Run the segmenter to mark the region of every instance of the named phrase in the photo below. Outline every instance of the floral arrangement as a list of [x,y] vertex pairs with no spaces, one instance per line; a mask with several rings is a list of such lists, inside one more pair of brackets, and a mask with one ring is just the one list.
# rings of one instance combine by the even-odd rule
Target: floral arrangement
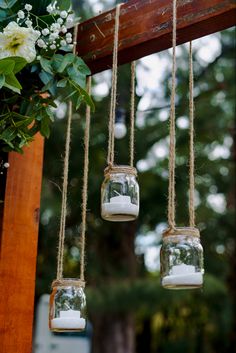
[[39,131],[43,136],[48,137],[50,133],[50,126],[54,117],[53,111],[56,107],[55,100],[64,101],[71,100],[76,110],[84,102],[93,108],[93,103],[86,91],[86,76],[90,74],[90,70],[81,58],[76,55],[74,50],[76,43],[73,38],[73,27],[78,23],[78,19],[72,10],[70,1],[66,0],[53,1],[49,0],[30,0],[26,1],[8,0],[0,0],[0,132],[0,150],[8,152],[13,150],[22,153],[22,147],[32,141],[34,135]]

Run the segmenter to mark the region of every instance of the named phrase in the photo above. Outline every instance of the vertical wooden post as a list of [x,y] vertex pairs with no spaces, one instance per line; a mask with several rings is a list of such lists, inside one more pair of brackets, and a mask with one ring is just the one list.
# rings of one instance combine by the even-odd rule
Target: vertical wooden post
[[34,306],[35,278],[36,268],[37,247],[39,214],[40,198],[42,175],[43,153],[43,140],[41,136],[37,135],[34,142],[24,150],[24,154],[10,153],[9,158],[10,167],[8,171],[4,204],[4,209],[1,240],[0,263],[1,286],[0,295],[0,341],[1,353],[30,353],[32,348],[32,333]]

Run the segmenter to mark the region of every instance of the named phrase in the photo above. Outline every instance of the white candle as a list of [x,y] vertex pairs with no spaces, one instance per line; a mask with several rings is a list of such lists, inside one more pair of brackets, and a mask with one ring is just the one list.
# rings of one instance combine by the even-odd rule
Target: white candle
[[203,276],[202,272],[195,272],[195,266],[182,264],[180,265],[173,266],[172,270],[172,274],[164,277],[162,280],[162,285],[165,287],[178,287],[176,286],[183,287],[200,287],[203,283]]
[[[102,206],[102,214],[106,219],[106,216],[114,215],[131,215],[135,217],[137,217],[139,212],[139,206],[135,204],[132,203],[131,200],[130,196],[124,196],[120,195],[111,198],[109,203],[103,203]],[[114,217],[114,220],[118,220],[123,221],[122,216],[120,218]]]
[[84,329],[86,324],[86,320],[85,319],[80,317],[80,311],[70,310],[66,310],[68,311],[60,311],[59,315],[60,317],[59,318],[55,318],[51,320],[51,327],[52,329],[65,330],[82,330]]

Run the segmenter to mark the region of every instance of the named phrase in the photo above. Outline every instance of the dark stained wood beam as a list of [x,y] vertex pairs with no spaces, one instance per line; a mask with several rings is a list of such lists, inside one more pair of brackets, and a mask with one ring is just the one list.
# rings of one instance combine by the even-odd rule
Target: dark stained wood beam
[[[123,64],[156,52],[162,51],[171,47],[172,45],[171,37],[172,33],[172,0],[132,0],[122,5],[121,9],[120,24],[119,49],[119,64]],[[177,3],[177,43],[181,44],[230,27],[236,24],[236,4],[234,0],[179,0]],[[80,24],[78,34],[78,55],[82,56],[92,70],[92,74],[111,68],[112,62],[112,54],[114,30],[114,22],[115,8],[96,17],[90,19]]]

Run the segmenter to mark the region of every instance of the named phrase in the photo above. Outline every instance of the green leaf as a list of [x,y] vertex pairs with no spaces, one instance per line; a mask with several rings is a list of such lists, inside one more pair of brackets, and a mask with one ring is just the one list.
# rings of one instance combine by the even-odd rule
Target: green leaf
[[6,9],[10,9],[17,1],[18,0],[0,0],[0,8]]
[[52,60],[51,64],[54,71],[57,72],[58,72],[58,71],[63,60],[63,56],[59,54],[55,54],[52,59]]
[[71,80],[77,84],[78,85],[84,88],[86,87],[86,75],[85,75],[78,71],[76,66],[74,65],[67,68],[67,72]]
[[78,57],[76,57],[75,61],[75,65],[76,65],[78,70],[85,75],[90,75],[91,73],[91,72],[89,68],[83,60],[82,58]]
[[62,73],[65,69],[68,66],[73,63],[76,57],[74,54],[69,53],[69,54],[64,55],[64,56],[60,65],[57,71],[58,73]]
[[9,127],[3,131],[1,135],[1,139],[3,139],[6,143],[7,141],[7,143],[11,141],[16,137],[17,133],[16,129],[13,127],[11,126]]
[[41,56],[40,62],[41,66],[45,72],[46,71],[48,73],[53,74],[53,72],[51,66],[51,61],[46,59],[42,57]]
[[6,75],[11,74],[9,73],[13,72],[13,70],[15,66],[15,64],[14,60],[7,58],[5,58],[0,60],[0,74],[4,74]]
[[5,82],[5,76],[2,74],[0,74],[0,90],[2,88]]
[[45,137],[48,138],[50,135],[50,130],[49,123],[50,125],[50,120],[48,116],[45,116],[41,121],[40,129],[40,133]]
[[59,6],[60,10],[67,10],[69,9],[71,4],[71,0],[58,0],[57,2],[57,6]]
[[20,83],[17,79],[13,73],[10,74],[6,76],[5,77],[5,81],[4,86],[10,89],[15,92],[20,94],[20,89],[21,91],[22,87]]
[[65,78],[63,79],[59,81],[58,80],[57,87],[63,88],[66,87],[68,80],[69,79]]
[[15,64],[13,71],[14,75],[15,74],[22,70],[28,63],[24,58],[15,56],[16,57],[11,57],[12,60],[14,60]]

